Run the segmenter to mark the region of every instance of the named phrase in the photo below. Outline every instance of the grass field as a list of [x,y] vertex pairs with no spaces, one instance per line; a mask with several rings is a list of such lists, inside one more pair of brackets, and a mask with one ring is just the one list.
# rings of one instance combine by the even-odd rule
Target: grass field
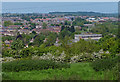
[[115,80],[114,76],[112,71],[103,71],[95,72],[91,66],[90,67],[90,63],[74,63],[73,65],[72,63],[70,68],[66,68],[65,70],[65,68],[60,70],[61,69],[50,69],[46,70],[34,71],[28,71],[12,72],[7,72],[3,73],[3,80]]

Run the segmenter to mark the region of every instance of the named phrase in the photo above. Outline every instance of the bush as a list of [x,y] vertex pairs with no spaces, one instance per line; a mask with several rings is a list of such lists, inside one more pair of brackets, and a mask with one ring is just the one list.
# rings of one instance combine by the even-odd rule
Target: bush
[[92,61],[92,66],[94,70],[99,71],[111,70],[112,68],[116,66],[118,62],[118,58],[111,58],[107,59],[98,59],[93,62]]
[[9,52],[13,50],[9,49],[2,49],[2,57],[12,57],[11,53]]
[[26,60],[13,61],[11,62],[3,63],[2,68],[4,72],[14,72],[25,71],[40,70],[52,68],[53,69],[59,68],[57,69],[66,68],[70,67],[70,65],[66,63],[55,62],[51,60],[32,60],[28,59]]
[[30,48],[23,49],[20,53],[20,57],[24,58],[25,57],[34,55],[41,56],[44,54],[42,53],[47,53],[49,51],[43,48],[35,47],[34,48],[30,47]]

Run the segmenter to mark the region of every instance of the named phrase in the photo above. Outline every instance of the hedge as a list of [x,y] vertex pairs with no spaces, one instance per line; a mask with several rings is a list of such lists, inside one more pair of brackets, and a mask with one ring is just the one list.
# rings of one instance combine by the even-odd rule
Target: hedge
[[52,69],[56,69],[59,68],[57,69],[66,68],[70,67],[70,65],[66,63],[55,62],[51,60],[32,60],[28,59],[26,60],[20,60],[4,63],[3,62],[2,68],[3,72],[14,72],[25,71],[40,70],[52,68]]

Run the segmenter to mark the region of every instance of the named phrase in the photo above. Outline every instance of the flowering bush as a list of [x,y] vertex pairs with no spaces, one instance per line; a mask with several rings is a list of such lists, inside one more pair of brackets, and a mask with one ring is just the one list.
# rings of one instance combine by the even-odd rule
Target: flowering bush
[[12,57],[5,57],[0,59],[4,62],[2,63],[6,62],[10,62],[15,60],[17,60]]
[[53,55],[50,53],[45,54],[45,53],[41,56],[32,56],[32,60],[33,59],[46,60],[51,60],[63,62],[64,61],[66,56],[64,52],[63,52],[59,55],[61,56],[57,56]]
[[[77,55],[74,55],[74,54],[71,56],[67,56],[64,51],[61,53],[60,53],[57,55],[49,53],[45,54],[45,53],[41,56],[39,56],[35,55],[37,56],[32,56],[32,59],[46,60],[54,60],[55,61],[66,62],[64,61],[69,62],[73,63],[72,62],[74,63],[75,62],[90,61],[94,61],[96,59],[106,58],[110,57],[110,55],[108,51],[104,52],[105,51],[101,50],[97,53],[93,52],[94,53],[81,53]],[[58,49],[55,53],[57,54],[58,51],[59,53]]]

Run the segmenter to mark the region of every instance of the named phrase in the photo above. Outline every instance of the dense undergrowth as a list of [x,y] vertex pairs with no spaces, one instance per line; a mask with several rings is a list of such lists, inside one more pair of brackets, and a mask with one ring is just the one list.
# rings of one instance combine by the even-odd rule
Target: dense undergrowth
[[52,68],[50,69],[55,69],[59,68],[57,69],[66,68],[70,67],[70,65],[66,63],[55,62],[50,60],[36,60],[26,59],[28,60],[23,60],[13,61],[5,63],[2,64],[2,68],[3,72],[12,72],[27,71],[38,70],[49,69]]

